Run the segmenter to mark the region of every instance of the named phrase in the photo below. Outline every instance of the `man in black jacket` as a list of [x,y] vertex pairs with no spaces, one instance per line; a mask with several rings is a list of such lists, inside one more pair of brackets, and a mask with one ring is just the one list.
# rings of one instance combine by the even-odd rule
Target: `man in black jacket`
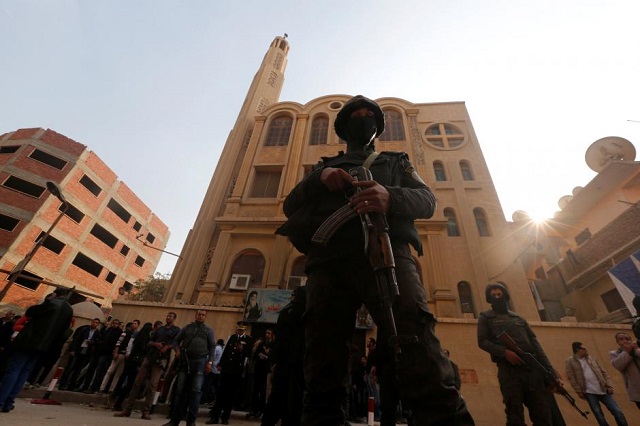
[[118,319],[112,319],[110,326],[101,332],[94,356],[84,380],[84,384],[81,389],[86,393],[97,393],[101,384],[105,374],[113,357],[114,350],[119,339],[122,333],[121,324]]
[[[357,217],[345,223],[329,241],[327,245],[311,244],[311,238],[320,224],[348,202],[358,214],[373,213],[386,214],[400,295],[393,300],[393,310],[403,353],[398,364],[389,369],[388,380],[398,379],[397,387],[404,407],[411,411],[413,423],[422,426],[451,424],[468,425],[474,423],[455,387],[451,365],[443,354],[438,340],[434,333],[435,319],[428,310],[425,289],[420,280],[409,245],[422,255],[421,239],[414,225],[414,219],[431,217],[436,209],[435,196],[418,175],[404,152],[375,152],[373,140],[384,131],[384,114],[376,102],[358,95],[344,104],[334,123],[336,134],[347,143],[347,152],[331,158],[325,158],[293,189],[284,202],[284,212],[289,219],[277,232],[288,237],[298,250],[308,255],[307,270],[306,352],[304,370],[306,385],[302,423],[306,425],[345,424],[349,389],[348,365],[357,309],[364,303],[378,326],[380,335],[389,336],[375,283],[375,276],[364,249],[365,243],[361,222]],[[374,180],[355,182],[348,170],[360,166],[370,169]],[[395,424],[395,404],[382,412],[382,424]],[[388,338],[379,339],[380,350],[387,352],[389,361],[394,362]],[[395,389],[392,383],[381,383],[381,389]]]
[[246,359],[250,355],[253,344],[253,338],[245,333],[246,325],[241,321],[237,323],[236,334],[231,335],[227,341],[220,362],[217,367],[221,374],[220,381],[220,389],[214,405],[210,411],[210,418],[205,424],[218,424],[220,421],[224,424],[229,424],[229,419],[233,405],[237,398],[245,366]]
[[64,371],[60,379],[59,386],[59,390],[72,390],[76,389],[76,378],[86,365],[88,364],[95,349],[95,344],[100,333],[98,327],[101,323],[100,318],[94,318],[89,325],[83,325],[77,328],[73,334],[69,349],[69,359]]
[[25,313],[29,320],[15,340],[13,347],[13,352],[9,360],[5,374],[0,385],[0,408],[3,412],[7,412],[14,408],[15,399],[25,384],[31,370],[40,357],[58,342],[64,338],[64,333],[68,329],[74,312],[66,299],[67,290],[58,288],[40,304],[31,306]]

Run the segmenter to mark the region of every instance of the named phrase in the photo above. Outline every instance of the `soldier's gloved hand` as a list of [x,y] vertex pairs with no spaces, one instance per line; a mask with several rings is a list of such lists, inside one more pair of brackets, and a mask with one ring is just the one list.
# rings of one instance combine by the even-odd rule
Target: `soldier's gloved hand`
[[323,169],[320,176],[320,181],[332,192],[343,190],[348,186],[346,185],[354,182],[354,179],[349,173],[342,169],[336,168],[328,167]]
[[505,353],[505,358],[513,365],[523,365],[524,361],[514,352],[506,348]]
[[374,181],[370,180],[371,181],[361,181],[353,182],[352,186],[361,188],[361,190],[353,195],[350,199],[350,203],[356,210],[359,214],[371,212],[385,213],[389,210],[390,204],[390,197],[389,193],[385,187]]

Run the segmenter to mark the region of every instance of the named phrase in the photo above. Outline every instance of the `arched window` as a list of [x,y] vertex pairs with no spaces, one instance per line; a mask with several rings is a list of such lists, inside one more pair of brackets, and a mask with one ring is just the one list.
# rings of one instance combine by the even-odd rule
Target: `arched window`
[[402,115],[400,112],[393,110],[389,109],[383,111],[385,118],[385,128],[384,132],[380,135],[379,140],[382,141],[404,141],[405,139],[404,127]]
[[491,236],[488,224],[485,213],[481,208],[475,208],[473,211],[479,235],[485,237]]
[[473,172],[472,174],[471,166],[469,162],[465,160],[461,160],[459,164],[460,164],[460,167],[464,182],[465,181],[473,181],[474,179]]
[[434,160],[433,165],[436,181],[446,181],[447,179],[446,174],[443,163],[439,161],[435,161]]
[[242,251],[234,262],[231,269],[231,273],[227,283],[227,287],[231,281],[231,277],[235,274],[248,275],[250,276],[248,287],[262,287],[262,283],[265,265],[265,258],[260,251],[252,249]]
[[291,268],[291,272],[289,277],[287,283],[286,289],[292,290],[302,285],[306,285],[307,274],[305,273],[307,258],[306,256],[299,256],[294,262]]
[[472,295],[470,284],[464,281],[460,281],[457,286],[461,310],[463,314],[469,313],[474,314],[475,312]]
[[291,117],[284,115],[277,117],[271,122],[265,142],[265,146],[284,146],[288,145],[290,135],[293,121]]
[[312,123],[311,132],[310,145],[320,145],[327,144],[328,129],[329,121],[327,117],[315,117]]
[[447,219],[447,236],[460,236],[460,232],[458,226],[456,217],[455,212],[452,208],[444,208],[444,214]]

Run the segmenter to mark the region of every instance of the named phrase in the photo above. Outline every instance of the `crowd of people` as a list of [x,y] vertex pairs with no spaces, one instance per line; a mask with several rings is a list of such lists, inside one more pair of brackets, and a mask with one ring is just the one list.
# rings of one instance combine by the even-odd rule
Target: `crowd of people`
[[[13,409],[15,398],[22,389],[48,385],[45,378],[51,378],[53,368],[57,365],[64,368],[57,382],[58,390],[100,395],[105,398],[105,406],[112,409],[115,417],[130,417],[137,400],[142,399],[141,419],[152,420],[153,405],[158,401],[170,404],[167,426],[176,426],[184,419],[188,425],[194,425],[201,405],[209,404],[211,415],[208,424],[229,424],[231,409],[247,410],[246,417],[261,421],[263,425],[295,424],[291,403],[298,407],[294,411],[300,414],[304,387],[302,375],[302,356],[304,348],[304,338],[300,324],[305,303],[304,288],[293,291],[290,303],[284,307],[275,326],[266,330],[263,336],[253,337],[246,333],[247,324],[239,320],[236,333],[225,340],[215,340],[213,330],[205,324],[207,310],[196,310],[194,321],[181,328],[175,324],[177,316],[175,312],[168,312],[164,321],[148,322],[143,325],[136,319],[125,324],[115,317],[105,321],[95,317],[90,323],[75,328],[71,308],[66,300],[66,291],[60,289],[48,296],[43,303],[30,307],[22,317],[7,310],[0,325],[0,410],[6,414]],[[277,346],[276,329],[281,331],[281,345]],[[300,374],[291,374],[296,367]]]

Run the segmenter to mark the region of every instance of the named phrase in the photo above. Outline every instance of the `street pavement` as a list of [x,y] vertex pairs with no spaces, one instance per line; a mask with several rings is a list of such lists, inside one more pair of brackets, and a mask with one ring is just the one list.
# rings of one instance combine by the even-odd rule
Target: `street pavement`
[[[33,404],[32,400],[43,399],[47,392],[45,388],[24,389],[16,400],[15,409],[7,413],[0,413],[0,425],[14,426],[58,426],[118,426],[122,425],[153,426],[160,426],[169,421],[166,417],[170,407],[166,404],[158,404],[154,409],[151,421],[141,420],[141,409],[142,400],[137,401],[131,416],[122,418],[113,417],[114,411],[108,408],[106,396],[76,392],[53,390],[48,399],[62,403],[63,405]],[[233,411],[229,421],[230,425],[241,426],[259,426],[259,420],[245,420],[245,412]],[[203,426],[208,418],[209,407],[202,405],[196,423]],[[185,421],[180,425],[186,425]]]
[[[31,398],[17,398],[15,405],[15,409],[8,413],[0,413],[0,425],[15,426],[119,426],[123,425],[152,426],[160,426],[169,421],[163,413],[153,413],[151,421],[141,420],[141,411],[135,410],[129,418],[119,418],[113,417],[114,412],[104,407],[104,403],[95,404],[91,398],[87,398],[87,402],[83,403],[73,402],[64,402],[60,405],[49,405],[31,404]],[[236,426],[258,426],[260,421],[244,420],[245,412],[233,412],[229,424]],[[202,407],[196,423],[203,426],[208,418],[206,407]],[[183,421],[180,425],[186,425]]]
[[[37,389],[23,389],[15,403],[15,409],[7,413],[0,412],[0,425],[15,426],[119,426],[123,425],[152,426],[160,426],[169,421],[166,417],[170,407],[166,404],[159,404],[155,407],[151,422],[142,420],[140,408],[143,401],[138,401],[131,416],[122,418],[113,417],[114,412],[107,407],[107,400],[105,396],[75,392],[54,390],[49,396],[49,400],[60,402],[63,405],[33,404],[33,400],[43,399],[47,392],[45,388]],[[260,426],[260,420],[245,420],[245,412],[233,411],[229,422],[232,426]],[[208,407],[203,405],[200,409],[196,424],[203,426],[208,418]],[[186,425],[185,421],[180,425]],[[380,425],[376,421],[375,425]]]

